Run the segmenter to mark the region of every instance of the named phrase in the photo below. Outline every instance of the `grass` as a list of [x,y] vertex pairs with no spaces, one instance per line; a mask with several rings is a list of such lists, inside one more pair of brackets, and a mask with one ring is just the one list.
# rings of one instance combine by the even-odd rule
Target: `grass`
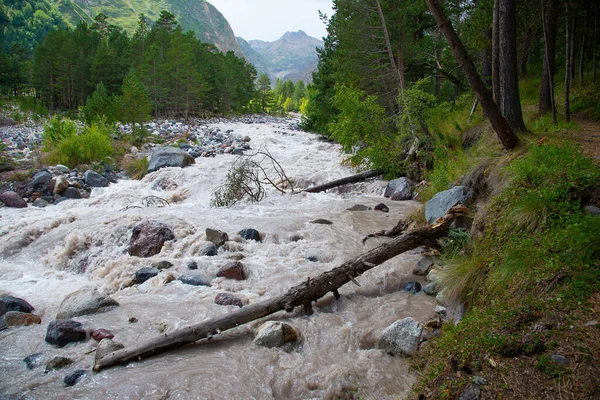
[[122,166],[126,173],[131,179],[140,180],[147,174],[148,167],[149,165],[149,161],[147,157],[138,158],[132,156],[128,156],[123,159]]

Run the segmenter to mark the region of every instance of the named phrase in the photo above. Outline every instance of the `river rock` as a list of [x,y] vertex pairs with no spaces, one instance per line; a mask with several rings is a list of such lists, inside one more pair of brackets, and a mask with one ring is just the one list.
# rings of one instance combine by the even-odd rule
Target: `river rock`
[[141,284],[154,277],[158,275],[160,272],[157,268],[151,267],[144,267],[135,272],[135,282],[139,284]]
[[81,193],[77,188],[73,187],[67,187],[61,194],[61,196],[67,199],[81,199],[82,197]]
[[25,362],[27,369],[32,370],[40,366],[43,362],[44,358],[44,354],[42,353],[35,353],[24,358],[23,361]]
[[111,339],[107,338],[102,340],[101,340],[96,349],[95,356],[95,365],[104,357],[108,354],[126,347],[122,344],[114,341]]
[[296,329],[289,324],[277,321],[269,321],[260,326],[253,342],[256,345],[269,348],[280,347],[288,343],[292,343],[298,341],[298,334]]
[[331,225],[334,223],[326,219],[320,218],[319,219],[313,220],[308,223],[314,224],[327,225]]
[[347,209],[347,211],[366,211],[371,209],[368,206],[360,204],[357,204]]
[[52,174],[46,170],[42,170],[38,172],[32,177],[31,185],[34,186],[50,182],[52,178]]
[[175,239],[175,236],[169,226],[161,222],[150,220],[141,223],[134,227],[127,252],[131,255],[139,257],[150,257],[160,253],[165,241]]
[[74,363],[74,360],[70,358],[61,356],[55,356],[46,364],[45,371],[46,373],[54,370],[58,370],[63,368]]
[[119,303],[110,297],[102,295],[95,290],[86,289],[82,289],[68,295],[62,302],[57,313],[56,319],[69,319],[73,317],[84,315],[107,312],[119,306]]
[[237,261],[233,261],[220,268],[216,275],[218,277],[224,277],[228,279],[242,280],[246,280],[247,278],[244,268],[244,266],[241,262]]
[[374,210],[383,212],[388,213],[389,211],[389,207],[383,203],[378,203],[374,208]]
[[426,276],[429,272],[431,268],[433,265],[433,260],[429,257],[423,257],[418,261],[417,261],[412,271],[414,275],[422,276]]
[[422,290],[422,286],[419,282],[409,281],[410,282],[405,282],[403,285],[403,290],[407,292],[411,292],[411,293],[415,294],[421,291]]
[[96,172],[91,170],[87,170],[84,175],[84,180],[86,184],[92,187],[106,187],[109,185],[109,181],[103,176]]
[[42,198],[38,198],[34,200],[32,204],[35,207],[40,208],[44,208],[48,206],[49,204],[49,202]]
[[206,240],[213,243],[213,244],[217,246],[221,246],[226,242],[229,240],[228,234],[219,230],[208,228],[207,228],[205,232],[206,234]]
[[58,164],[53,168],[57,171],[63,174],[67,174],[71,172],[70,171],[69,167],[66,166],[61,164]]
[[210,281],[205,277],[201,275],[181,275],[179,278],[180,281],[185,284],[195,286],[211,286]]
[[477,385],[473,384],[471,384],[459,395],[458,400],[480,400],[481,398],[481,390]]
[[418,348],[423,329],[421,325],[411,317],[408,317],[395,322],[383,331],[379,343],[379,348],[394,355],[411,356]]
[[242,307],[246,304],[243,299],[234,295],[230,293],[220,293],[216,295],[215,300],[214,299],[215,304],[222,305],[226,306],[229,305],[237,306],[241,308]]
[[426,294],[430,296],[437,296],[440,290],[440,286],[438,282],[431,282],[429,283],[423,287],[423,292]]
[[260,235],[260,233],[255,229],[251,228],[247,228],[242,230],[238,233],[243,239],[248,240],[254,240],[260,242],[262,241]]
[[[0,297],[0,303],[2,303],[4,307],[5,312],[12,311],[16,311],[24,313],[30,313],[34,310],[33,306],[23,299],[11,296]],[[1,316],[4,313],[0,313]]]
[[402,178],[395,179],[389,182],[384,193],[384,197],[388,197],[392,200],[397,201],[408,200],[412,199],[414,184],[412,181],[405,177],[400,177]]
[[458,203],[459,204],[468,205],[471,195],[470,189],[464,186],[456,186],[448,190],[437,193],[431,200],[426,203],[425,212],[426,219],[430,225],[432,224],[441,217],[452,207]]
[[200,255],[205,256],[213,257],[218,255],[218,248],[214,243],[208,242],[207,243],[207,244],[202,247],[199,252]]
[[160,271],[173,267],[173,263],[170,262],[165,260],[163,260],[152,264],[152,266]]
[[196,261],[191,260],[187,262],[186,261],[185,267],[190,270],[196,270],[198,269],[198,265]]
[[64,176],[60,175],[56,179],[53,191],[54,196],[55,195],[63,193],[65,189],[69,188],[69,183],[68,179]]
[[29,313],[25,313],[17,311],[9,311],[0,317],[0,331],[12,327],[23,326],[27,326],[41,323],[41,319],[39,316]]
[[89,371],[84,369],[79,369],[70,374],[65,377],[63,381],[66,386],[73,386],[85,377],[89,375]]
[[103,328],[101,328],[93,331],[91,335],[93,339],[99,342],[103,340],[104,339],[110,339],[114,338],[114,334],[108,330]]
[[161,168],[166,167],[179,167],[183,168],[195,163],[194,158],[184,151],[173,147],[162,147],[158,148],[154,148],[151,154],[148,169],[148,173],[156,171]]
[[26,208],[27,204],[23,198],[17,193],[13,191],[7,191],[0,193],[0,201],[8,207],[13,208]]
[[53,320],[48,326],[45,341],[59,347],[63,347],[72,342],[86,341],[86,332],[81,323],[73,320]]

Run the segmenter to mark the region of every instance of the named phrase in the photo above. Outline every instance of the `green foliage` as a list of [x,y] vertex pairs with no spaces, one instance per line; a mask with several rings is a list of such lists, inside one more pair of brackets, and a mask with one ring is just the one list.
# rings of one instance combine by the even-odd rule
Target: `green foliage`
[[43,150],[48,153],[47,162],[51,164],[63,164],[73,168],[78,166],[95,162],[104,162],[113,152],[110,129],[104,122],[97,122],[88,127],[85,127],[82,132],[78,134],[75,122],[68,120],[64,120],[59,117],[55,117],[49,124],[45,126],[43,137]]
[[146,157],[139,158],[135,157],[127,157],[123,163],[123,167],[127,175],[132,179],[139,180],[143,178],[147,173],[148,168],[149,164],[149,159]]
[[575,113],[581,113],[586,116],[597,121],[600,120],[600,102],[597,101],[600,97],[600,88],[598,84],[592,85],[582,88],[580,88],[574,92],[571,104],[571,111]]
[[118,120],[117,101],[113,96],[109,96],[103,83],[99,83],[91,97],[88,97],[85,105],[81,110],[85,123],[91,124],[100,120],[104,120],[108,123],[113,123]]

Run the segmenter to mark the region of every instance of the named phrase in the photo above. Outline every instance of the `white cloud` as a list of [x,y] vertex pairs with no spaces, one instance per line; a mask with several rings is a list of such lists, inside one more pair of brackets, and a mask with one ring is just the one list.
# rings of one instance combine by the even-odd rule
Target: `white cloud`
[[330,16],[332,12],[332,0],[209,0],[209,2],[221,12],[229,22],[236,36],[240,36],[247,40],[258,39],[268,41],[274,41],[281,37],[285,32],[302,30],[311,36],[320,38],[326,35],[326,27],[320,19],[318,14],[319,10]]

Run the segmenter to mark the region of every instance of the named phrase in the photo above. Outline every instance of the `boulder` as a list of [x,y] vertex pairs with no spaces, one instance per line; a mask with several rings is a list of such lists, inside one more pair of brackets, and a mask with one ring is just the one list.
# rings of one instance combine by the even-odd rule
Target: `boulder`
[[456,186],[448,190],[437,193],[431,200],[426,203],[425,210],[425,216],[428,223],[432,224],[441,217],[452,207],[457,204],[468,205],[471,195],[471,191],[467,187],[461,186]]
[[165,260],[163,260],[152,264],[152,266],[160,271],[171,268],[173,265],[174,264],[170,262]]
[[68,295],[62,302],[57,313],[56,319],[69,319],[73,317],[84,315],[107,312],[119,306],[119,303],[110,297],[102,295],[95,290],[82,289]]
[[431,282],[429,283],[423,287],[423,292],[428,295],[431,296],[437,296],[440,290],[438,282]]
[[383,203],[378,203],[374,208],[374,210],[383,212],[388,213],[389,211],[389,207]]
[[332,225],[334,223],[326,219],[324,219],[320,218],[315,220],[309,222],[309,223],[314,224],[328,225]]
[[221,246],[226,242],[229,240],[228,234],[219,230],[211,229],[212,228],[207,228],[205,232],[206,232],[206,240],[213,243],[213,244],[217,246]]
[[175,239],[175,236],[170,227],[163,223],[157,221],[150,220],[141,223],[134,227],[127,252],[131,255],[139,257],[150,257],[160,253],[165,241]]
[[371,209],[368,206],[360,204],[357,204],[347,209],[347,211],[366,211]]
[[77,188],[73,187],[68,187],[61,193],[62,197],[66,198],[67,199],[80,199],[82,198],[81,193]]
[[214,243],[208,242],[205,246],[200,249],[199,254],[203,256],[208,256],[210,257],[217,256],[218,252],[218,248]]
[[248,240],[254,240],[260,242],[262,241],[260,235],[260,233],[255,229],[251,228],[247,228],[242,230],[238,233],[243,239]]
[[244,269],[244,265],[238,261],[233,261],[220,268],[216,275],[218,277],[224,277],[228,279],[242,280],[246,280],[247,276]]
[[423,329],[421,325],[411,317],[408,317],[395,322],[383,331],[379,343],[379,348],[394,355],[410,356],[415,353],[418,347]]
[[35,199],[32,205],[35,207],[42,208],[46,207],[50,204],[45,199],[41,198],[36,198],[38,199]]
[[46,170],[41,170],[34,175],[30,184],[34,186],[50,182],[52,179],[52,174],[51,174]]
[[54,195],[61,194],[70,186],[68,179],[66,177],[61,175],[56,178],[55,184],[53,189],[53,193]]
[[87,170],[84,175],[84,180],[86,184],[92,187],[107,187],[109,183],[108,179],[96,172],[91,170]]
[[407,292],[409,292],[415,294],[421,291],[422,290],[422,286],[419,282],[409,281],[410,282],[405,282],[403,285],[403,290]]
[[70,374],[65,377],[63,381],[66,386],[73,386],[80,381],[80,380],[89,375],[89,371],[84,369],[79,369]]
[[46,364],[45,371],[46,373],[54,370],[58,370],[63,368],[74,363],[74,360],[70,358],[59,356],[55,356]]
[[412,199],[414,184],[412,181],[405,177],[400,177],[402,178],[395,179],[389,182],[384,193],[384,197],[389,197],[390,199],[395,201],[408,200]]
[[151,154],[148,169],[148,173],[156,171],[161,168],[166,167],[179,167],[183,168],[195,163],[195,159],[183,150],[172,147],[162,147],[160,148],[154,148]]
[[64,174],[68,174],[70,171],[70,169],[66,166],[61,164],[57,164],[55,167],[55,170],[59,172]]
[[0,317],[0,331],[12,327],[23,326],[27,326],[41,323],[41,319],[39,316],[29,313],[25,313],[17,311],[9,311]]
[[[0,297],[0,302],[4,307],[5,312],[12,311],[16,311],[24,313],[30,313],[35,309],[28,302],[23,299],[11,296]],[[1,316],[4,313],[0,313]]]
[[185,284],[195,286],[211,286],[210,281],[205,277],[201,275],[181,275],[179,278],[180,281]]
[[104,339],[110,339],[114,338],[114,334],[108,330],[103,328],[101,328],[93,331],[91,337],[95,340],[99,342],[100,342]]
[[8,207],[13,208],[26,208],[27,204],[23,198],[17,193],[13,191],[6,191],[0,194],[0,201]]
[[280,347],[288,343],[292,343],[297,341],[299,336],[297,330],[289,324],[277,321],[269,321],[260,326],[253,342],[256,345],[269,348]]
[[101,340],[96,349],[95,356],[95,364],[104,357],[108,354],[126,347],[122,344],[114,341],[111,339],[107,338],[102,340]]
[[198,265],[196,261],[191,260],[187,262],[186,261],[185,267],[190,270],[196,270],[198,269]]
[[44,359],[44,354],[42,353],[35,353],[24,358],[23,361],[25,362],[27,369],[32,370],[40,366],[42,363]]
[[152,267],[146,267],[139,269],[135,274],[135,283],[141,284],[154,277],[158,275],[160,271],[156,268]]
[[72,342],[86,341],[86,332],[81,323],[71,320],[53,320],[48,326],[45,341],[59,347],[63,347]]
[[243,299],[234,295],[230,293],[219,293],[215,298],[214,303],[220,305],[231,305],[240,307],[240,308],[247,304],[247,299]]

